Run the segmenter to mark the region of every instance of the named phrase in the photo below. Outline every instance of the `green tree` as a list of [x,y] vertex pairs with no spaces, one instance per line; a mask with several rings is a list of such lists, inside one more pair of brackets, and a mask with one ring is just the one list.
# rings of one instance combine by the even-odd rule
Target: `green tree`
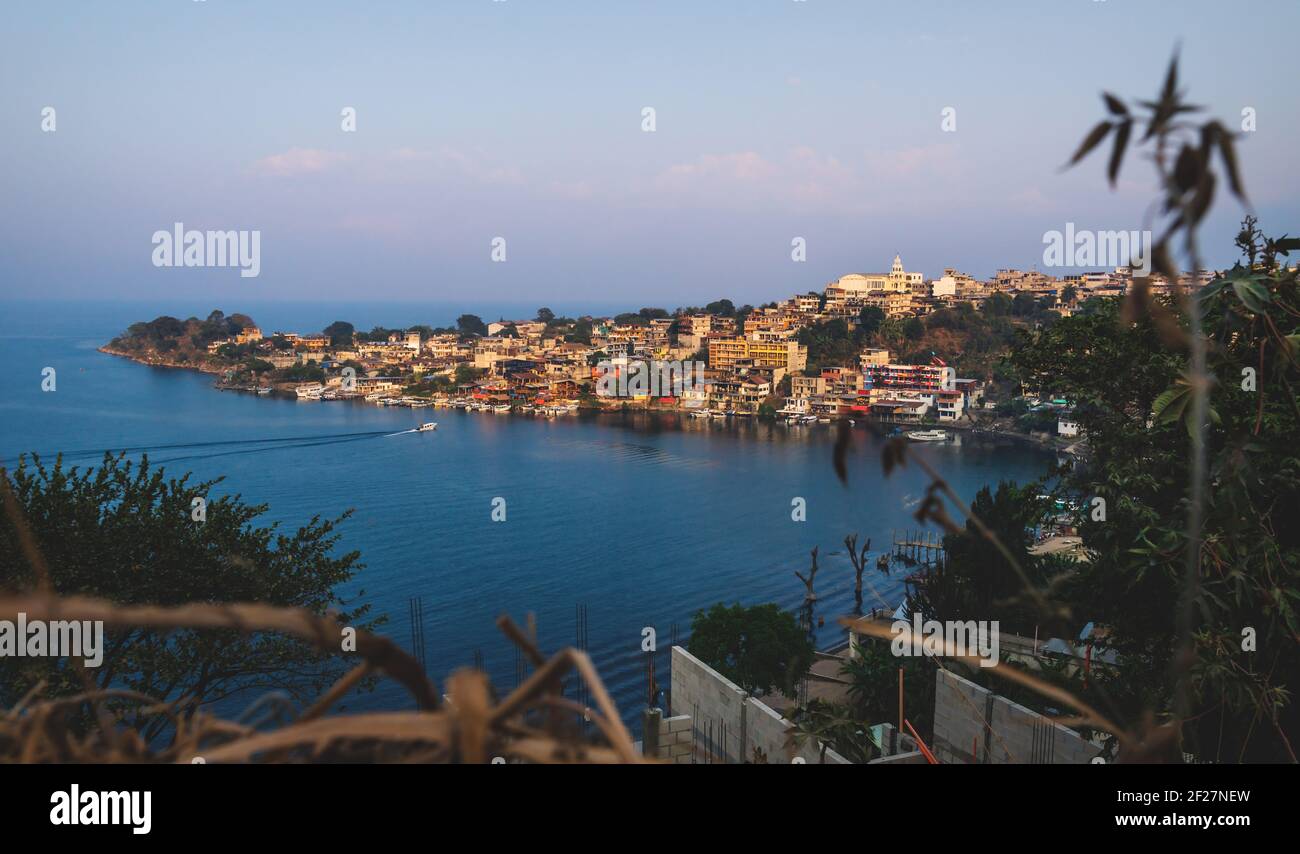
[[574,323],[573,330],[568,336],[568,341],[572,343],[577,343],[587,345],[591,345],[592,325],[590,318],[580,318]]
[[487,327],[480,317],[470,314],[462,314],[457,320],[457,329],[462,337],[483,336],[487,336]]
[[353,342],[354,328],[352,324],[344,321],[336,321],[323,329],[323,334],[330,338],[331,346],[335,348],[346,348],[352,346]]
[[1038,311],[1039,305],[1033,293],[1026,291],[1022,291],[1016,294],[1011,304],[1011,312],[1013,316],[1022,317],[1026,317],[1031,316]]
[[[1300,500],[1300,467],[1293,444],[1300,431],[1298,293],[1295,269],[1287,269],[1280,258],[1300,247],[1300,240],[1263,237],[1248,218],[1237,240],[1245,259],[1198,293],[1207,374],[1220,379],[1208,388],[1204,446],[1213,480],[1212,499],[1205,504],[1193,599],[1184,748],[1218,761],[1292,761],[1300,719],[1293,697],[1299,678],[1300,528],[1288,522]],[[1123,306],[1116,300],[1089,301],[1090,310],[1029,335],[1011,358],[1028,385],[1049,387],[1076,402],[1075,419],[1089,438],[1089,465],[1066,472],[1064,487],[1104,503],[1105,514],[1081,513],[1079,529],[1090,556],[1061,593],[1073,612],[1112,627],[1109,643],[1119,654],[1118,675],[1107,687],[1132,721],[1153,708],[1165,720],[1178,714],[1171,679],[1182,637],[1178,604],[1186,589],[1183,567],[1187,536],[1181,516],[1191,497],[1191,451],[1198,432],[1193,414],[1188,322],[1171,300],[1156,297],[1143,307],[1140,291]]]
[[455,375],[455,381],[457,385],[463,385],[471,383],[480,378],[487,371],[484,369],[479,369],[465,364],[461,364],[456,366]]
[[848,703],[852,717],[864,727],[887,722],[898,727],[898,671],[903,669],[904,701],[904,715],[925,739],[932,733],[936,664],[934,659],[925,657],[895,657],[887,642],[863,638],[858,642],[857,654],[847,658],[841,668],[840,676],[849,682]]
[[859,314],[859,328],[864,336],[868,336],[873,335],[878,332],[885,319],[885,315],[882,309],[877,306],[864,306]]
[[727,299],[722,299],[708,303],[705,307],[705,313],[726,317],[734,316],[735,312],[735,307],[731,300]]
[[718,602],[707,611],[698,611],[693,619],[688,651],[749,692],[775,688],[787,696],[794,696],[798,683],[812,663],[814,648],[806,633],[799,625],[794,615],[773,604],[744,607],[738,604],[727,606]]
[[[59,459],[51,466],[23,456],[15,470],[0,472],[27,522],[34,546],[48,568],[49,583],[58,594],[101,597],[119,604],[173,606],[187,603],[255,602],[306,609],[319,615],[334,607],[345,625],[366,626],[368,606],[353,606],[335,593],[337,587],[351,580],[361,567],[357,551],[338,554],[337,523],[315,517],[291,533],[255,524],[267,506],[244,504],[235,496],[215,494],[221,480],[191,482],[188,475],[173,479],[143,458],[137,463],[107,454],[99,466],[66,468]],[[0,657],[0,705],[10,707],[40,680],[46,680],[46,693],[66,695],[84,690],[83,671],[100,687],[130,688],[187,711],[250,693],[282,690],[299,699],[310,699],[335,681],[351,665],[343,657],[326,657],[303,642],[278,634],[244,634],[228,630],[180,630],[167,633],[145,628],[106,631],[102,666],[84,671],[62,659]],[[25,556],[13,516],[0,513],[0,587],[22,591],[36,588],[36,572]],[[129,704],[127,722],[149,739],[159,734],[170,719]],[[194,498],[206,499],[205,520],[194,520]]]
[[1005,317],[1011,313],[1012,301],[1006,294],[1000,293],[996,293],[989,296],[984,302],[982,306],[982,311],[987,315],[995,317]]
[[[1024,585],[1005,555],[972,522],[968,520],[963,532],[944,535],[945,562],[938,567],[925,571],[916,578],[911,605],[928,619],[964,621],[969,620],[999,620],[1003,631],[1032,634],[1038,621],[1033,607],[1017,598]],[[1043,582],[1045,565],[1041,566],[1030,556],[1031,527],[1042,519],[1047,509],[1035,483],[1022,487],[1004,480],[995,491],[986,486],[976,494],[970,510],[998,539],[1034,584]]]

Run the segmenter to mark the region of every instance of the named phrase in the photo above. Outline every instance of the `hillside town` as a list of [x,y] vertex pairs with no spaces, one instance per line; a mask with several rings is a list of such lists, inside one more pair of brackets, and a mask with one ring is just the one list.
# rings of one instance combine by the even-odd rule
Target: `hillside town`
[[[987,361],[974,368],[976,376],[957,376],[967,365],[961,337],[936,338],[932,347],[924,336],[931,327],[963,327],[975,323],[998,329],[1004,350],[1017,327],[1042,325],[1084,310],[1093,299],[1124,295],[1134,280],[1129,268],[1060,277],[1006,268],[985,281],[948,268],[935,280],[907,270],[897,255],[887,273],[844,275],[824,288],[754,308],[720,300],[701,308],[651,309],[609,317],[563,318],[542,307],[533,319],[488,321],[462,314],[455,328],[374,329],[365,333],[340,320],[319,333],[263,332],[248,316],[214,313],[205,321],[164,318],[136,326],[104,349],[137,358],[201,368],[221,375],[221,387],[293,395],[304,401],[359,400],[387,406],[448,406],[480,411],[560,415],[580,410],[674,409],[698,418],[753,418],[799,425],[862,416],[893,424],[969,425],[977,411],[998,408],[1003,416],[1049,411],[1036,425],[1039,433],[1069,439],[1077,435],[1066,400],[1052,400],[1051,390],[1015,390],[1015,400],[994,400],[989,391],[995,380]],[[1184,287],[1207,282],[1205,273],[1181,282]],[[1153,292],[1168,292],[1168,284],[1155,279]]]

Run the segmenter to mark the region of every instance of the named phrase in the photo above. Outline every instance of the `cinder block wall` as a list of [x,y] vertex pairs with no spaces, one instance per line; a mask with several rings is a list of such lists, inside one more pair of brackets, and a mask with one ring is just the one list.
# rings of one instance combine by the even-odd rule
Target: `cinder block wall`
[[1071,730],[1034,711],[995,694],[954,673],[939,668],[936,674],[936,687],[933,752],[940,761],[948,763],[972,763],[972,744],[981,763],[998,764],[1086,764],[1100,752],[1098,748]]
[[661,718],[658,725],[659,738],[656,758],[678,764],[690,764],[693,741],[692,722],[690,715],[679,715],[667,718]]
[[[671,670],[672,710],[678,716],[664,721],[688,718],[694,730],[694,740],[703,750],[708,743],[711,722],[714,741],[714,762],[739,762],[754,761],[756,747],[769,763],[789,763],[797,756],[811,765],[820,761],[820,745],[809,741],[793,752],[786,744],[788,732],[793,724],[679,646],[672,647]],[[826,764],[852,764],[829,748],[825,758]],[[708,761],[704,756],[697,756],[696,761]]]
[[[744,751],[743,738],[745,723],[745,692],[678,645],[672,648],[671,669],[672,710],[674,714],[690,716],[702,750],[712,731],[714,740],[713,751],[717,762],[741,762],[748,758]],[[706,757],[700,756],[696,761],[707,761]]]

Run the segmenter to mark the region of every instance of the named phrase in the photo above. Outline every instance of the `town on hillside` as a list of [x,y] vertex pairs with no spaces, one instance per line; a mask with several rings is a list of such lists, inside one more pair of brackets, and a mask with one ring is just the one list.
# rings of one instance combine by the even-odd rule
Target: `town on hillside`
[[[1067,400],[1055,398],[1049,389],[1024,389],[999,366],[1021,331],[1088,309],[1093,300],[1122,296],[1134,281],[1130,268],[1062,277],[1006,268],[985,282],[949,268],[936,280],[906,270],[897,255],[888,273],[844,275],[824,288],[758,307],[734,306],[729,299],[670,312],[655,307],[612,317],[563,318],[542,307],[533,319],[488,321],[462,314],[455,327],[358,330],[342,320],[315,334],[276,331],[266,335],[247,315],[214,313],[205,321],[163,317],[136,325],[103,349],[153,363],[193,367],[219,374],[221,387],[293,395],[303,401],[361,400],[387,406],[448,406],[480,411],[559,415],[580,410],[678,410],[700,418],[753,418],[803,425],[869,416],[882,423],[987,428],[1069,443],[1079,435]],[[1182,286],[1204,285],[1211,274],[1184,275]],[[1169,285],[1156,277],[1151,290],[1166,293]]]

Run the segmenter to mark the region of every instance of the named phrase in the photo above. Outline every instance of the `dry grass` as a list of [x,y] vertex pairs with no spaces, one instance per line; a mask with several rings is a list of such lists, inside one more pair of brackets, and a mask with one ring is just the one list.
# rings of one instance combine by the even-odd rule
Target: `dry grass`
[[[200,604],[177,607],[120,606],[101,600],[38,593],[0,599],[0,619],[25,613],[29,620],[102,620],[106,628],[145,627],[160,629],[233,629],[243,632],[280,632],[306,640],[324,652],[355,656],[361,661],[288,725],[259,730],[200,711],[125,690],[90,690],[74,696],[42,697],[45,686],[39,683],[11,709],[0,713],[0,763],[380,762],[457,763],[505,762],[602,764],[643,762],[592,663],[584,652],[570,647],[546,658],[527,635],[505,616],[497,620],[504,633],[523,650],[536,672],[497,704],[487,675],[474,669],[459,670],[449,678],[445,703],[413,657],[385,638],[357,631],[356,652],[342,653],[338,622],[305,611],[254,604]],[[395,679],[414,697],[419,711],[325,715],[365,677],[374,672]],[[142,712],[167,715],[173,723],[167,743],[150,745],[108,709],[112,705],[138,704]],[[584,708],[562,694],[562,680],[572,671],[585,683],[596,708]],[[584,718],[592,722],[596,736],[587,737],[578,722]],[[88,718],[89,728],[75,723]]]

